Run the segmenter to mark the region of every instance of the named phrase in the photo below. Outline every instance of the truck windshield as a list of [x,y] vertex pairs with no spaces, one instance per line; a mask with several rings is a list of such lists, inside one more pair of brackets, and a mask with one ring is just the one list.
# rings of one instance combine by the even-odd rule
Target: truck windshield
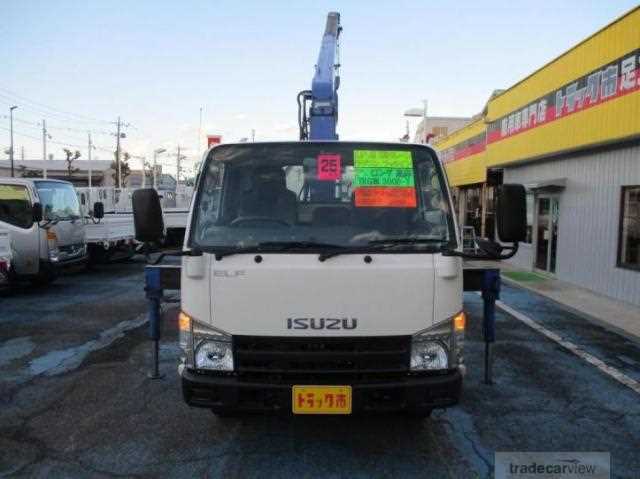
[[455,233],[448,195],[440,165],[432,151],[423,147],[404,145],[339,142],[335,143],[289,143],[232,145],[219,147],[211,152],[203,168],[199,183],[190,234],[190,246],[215,251],[226,249],[267,249],[275,247],[293,249],[353,248],[357,249],[383,245],[393,251],[403,250],[438,249],[455,246]]
[[51,181],[36,181],[36,187],[44,213],[44,218],[51,221],[55,220],[76,219],[80,218],[80,213],[79,204],[75,190],[71,184]]

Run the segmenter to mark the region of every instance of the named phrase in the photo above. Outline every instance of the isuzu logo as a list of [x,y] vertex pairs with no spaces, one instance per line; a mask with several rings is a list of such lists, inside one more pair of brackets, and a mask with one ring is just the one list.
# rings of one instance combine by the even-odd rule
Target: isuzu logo
[[296,329],[301,330],[305,329],[322,330],[352,330],[357,328],[357,318],[287,318],[287,330]]

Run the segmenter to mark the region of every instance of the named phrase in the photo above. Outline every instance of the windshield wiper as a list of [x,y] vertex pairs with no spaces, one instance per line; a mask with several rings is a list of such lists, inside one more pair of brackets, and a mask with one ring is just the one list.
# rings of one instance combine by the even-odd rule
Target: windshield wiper
[[384,239],[371,240],[367,244],[393,245],[410,244],[427,244],[444,243],[449,240],[442,238],[388,238]]
[[374,251],[384,250],[384,249],[400,245],[427,244],[446,243],[447,239],[425,238],[386,238],[388,239],[369,240],[366,245],[345,247],[338,250],[331,251],[322,253],[319,258],[320,261],[324,261],[329,258],[343,254],[356,253],[364,253],[370,251],[372,246],[375,247]]
[[331,250],[344,248],[343,246],[334,244],[309,241],[271,241],[267,242],[261,242],[251,246],[226,249],[214,252],[217,260],[219,260],[226,256],[238,254],[258,252],[277,252],[293,250],[314,249],[326,250],[331,248]]
[[344,248],[344,246],[339,245],[335,244],[318,242],[310,241],[271,241],[265,242],[258,243],[258,247],[266,247],[270,248],[273,247],[284,250],[295,249],[323,248]]

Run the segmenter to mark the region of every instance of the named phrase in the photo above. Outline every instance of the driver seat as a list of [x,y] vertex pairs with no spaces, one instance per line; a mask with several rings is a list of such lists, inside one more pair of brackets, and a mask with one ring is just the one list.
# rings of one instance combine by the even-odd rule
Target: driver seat
[[282,220],[294,225],[297,221],[297,198],[295,193],[287,189],[285,173],[281,167],[262,167],[253,171],[251,188],[245,192],[240,202],[239,217],[262,216]]

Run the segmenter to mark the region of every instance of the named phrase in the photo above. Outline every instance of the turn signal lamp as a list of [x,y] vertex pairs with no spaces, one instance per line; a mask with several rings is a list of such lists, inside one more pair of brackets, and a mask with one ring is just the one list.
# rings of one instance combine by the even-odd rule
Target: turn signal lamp
[[184,332],[191,332],[191,317],[185,313],[181,311],[179,314],[178,319],[179,327],[179,331]]
[[464,332],[466,325],[466,317],[465,313],[462,311],[455,316],[454,316],[453,320],[453,324],[454,330],[456,333],[460,332]]

